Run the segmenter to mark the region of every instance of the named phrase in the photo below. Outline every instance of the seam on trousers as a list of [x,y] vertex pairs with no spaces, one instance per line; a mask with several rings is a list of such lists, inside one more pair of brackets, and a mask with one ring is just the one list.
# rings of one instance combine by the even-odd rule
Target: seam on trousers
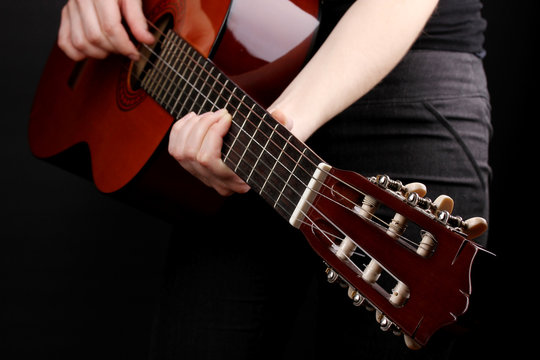
[[483,189],[485,190],[487,185],[483,179],[482,174],[478,165],[475,159],[470,150],[463,140],[459,134],[452,126],[444,116],[431,104],[427,102],[423,102],[424,107],[449,131],[461,147],[469,160],[475,171]]

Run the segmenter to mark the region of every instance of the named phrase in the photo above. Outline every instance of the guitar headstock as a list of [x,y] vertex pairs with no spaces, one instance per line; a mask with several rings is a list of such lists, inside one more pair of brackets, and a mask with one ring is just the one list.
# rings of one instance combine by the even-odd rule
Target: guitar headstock
[[453,322],[467,310],[471,290],[470,275],[473,260],[480,247],[471,240],[486,231],[488,225],[484,219],[478,217],[465,220],[452,214],[454,204],[452,199],[443,195],[433,201],[426,197],[427,188],[421,183],[403,184],[384,175],[368,179],[356,173],[334,169],[322,163],[316,189],[311,189],[310,206],[305,211],[300,228],[314,249],[324,260],[328,267],[327,274],[328,281],[340,283],[348,289],[348,295],[356,306],[364,305],[375,312],[375,317],[382,330],[404,335],[407,346],[413,349],[423,346],[438,329]]

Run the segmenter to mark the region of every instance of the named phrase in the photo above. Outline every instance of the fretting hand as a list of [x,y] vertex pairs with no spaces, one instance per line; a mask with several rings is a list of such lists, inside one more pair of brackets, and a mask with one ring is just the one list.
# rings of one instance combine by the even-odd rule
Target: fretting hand
[[221,159],[221,150],[223,143],[223,138],[230,128],[231,122],[231,116],[225,109],[215,112],[211,112],[200,115],[190,113],[179,120],[172,126],[169,142],[169,153],[189,172],[207,185],[214,188],[219,194],[226,196],[236,193],[244,193],[249,190],[249,186],[229,168]]
[[[210,112],[200,115],[191,113],[178,120],[171,129],[169,141],[169,152],[179,163],[185,169],[204,183],[214,189],[223,196],[228,196],[234,193],[245,193],[251,188],[221,160],[221,152],[223,144],[223,138],[229,130],[232,120],[231,115],[224,109],[216,112]],[[293,121],[285,118],[284,114],[276,110],[271,115],[291,131]]]

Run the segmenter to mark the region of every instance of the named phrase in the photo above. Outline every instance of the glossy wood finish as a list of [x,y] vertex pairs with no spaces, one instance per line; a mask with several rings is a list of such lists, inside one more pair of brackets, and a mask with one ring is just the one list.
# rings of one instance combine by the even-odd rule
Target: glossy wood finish
[[[349,283],[408,335],[412,337],[421,345],[425,345],[434,332],[444,326],[452,323],[467,310],[471,291],[470,276],[472,263],[478,249],[476,245],[415,208],[356,173],[336,169],[332,169],[321,190],[307,216],[321,229],[325,229],[329,233],[345,233],[368,254],[410,289],[410,297],[403,306],[396,306],[389,301],[389,294],[376,283],[372,284],[362,279],[362,270],[352,263],[338,258],[328,237],[307,223],[300,228],[316,252]],[[344,183],[357,190],[354,192],[368,194],[386,206],[432,234],[438,240],[436,251],[429,257],[423,257],[417,254],[415,250],[397,241],[386,233],[386,229],[377,226],[353,211],[347,211],[351,206],[348,194],[333,189]],[[324,209],[323,214],[315,209]],[[352,195],[355,204],[357,196]]]
[[[65,151],[79,143],[87,143],[90,154],[93,180],[100,191],[108,193],[115,192],[123,188],[136,177],[141,178],[145,188],[162,193],[162,197],[172,196],[181,203],[203,209],[207,200],[215,199],[215,195],[185,173],[164,154],[157,150],[167,138],[167,134],[174,119],[141,90],[133,89],[129,76],[130,61],[118,56],[111,56],[105,60],[88,59],[78,64],[70,60],[55,46],[45,67],[36,93],[29,124],[29,142],[32,153],[39,158],[49,158]],[[229,15],[235,17],[230,8],[231,2],[219,0],[191,0],[187,1],[147,0],[144,4],[145,13],[152,22],[169,13],[174,19],[174,29],[204,55],[208,56],[213,50],[216,65],[223,64],[225,73],[230,74],[247,87],[246,91],[267,104],[297,72],[307,56],[315,28],[310,31],[305,40],[272,63],[261,61],[254,61],[254,57],[246,53],[247,46],[236,40],[226,21]],[[291,8],[314,11],[309,17],[316,19],[317,7],[309,4],[318,3],[313,1],[295,1],[298,5]],[[239,1],[234,12],[245,13],[242,7],[250,3]],[[184,198],[185,193],[204,197],[191,201]],[[263,0],[269,6],[273,5],[273,0]],[[181,189],[185,186],[189,186],[189,192]],[[298,12],[301,16],[306,17],[305,12]]]
[[[468,307],[471,265],[479,248],[463,236],[360,175],[324,166],[324,186],[310,187],[315,172],[322,160],[278,123],[264,120],[269,117],[264,109],[300,69],[309,50],[317,24],[317,1],[257,0],[237,0],[232,3],[220,0],[162,1],[144,1],[145,11],[149,19],[156,21],[169,13],[174,20],[174,30],[185,38],[205,57],[213,55],[212,61],[236,84],[223,83],[223,92],[228,91],[226,105],[235,106],[240,121],[233,124],[223,143],[232,149],[223,160],[240,175],[286,219],[292,218],[303,198],[304,190],[313,190],[298,225],[315,251],[348,283],[395,323],[403,332],[422,345],[440,328],[455,321]],[[37,93],[29,127],[30,146],[35,156],[49,158],[81,143],[88,144],[92,166],[92,175],[98,189],[104,192],[117,192],[136,181],[139,195],[156,199],[160,208],[206,211],[219,201],[217,195],[185,172],[163,149],[173,117],[130,80],[131,63],[115,55],[104,61],[88,60],[77,64],[69,60],[54,47]],[[437,242],[435,252],[425,257],[418,254],[414,248],[388,235],[383,227],[359,215],[356,209],[366,194],[432,234]],[[336,245],[340,240],[351,241],[408,288],[410,295],[403,304],[389,302],[390,294],[380,285],[362,280],[362,269],[347,256],[336,256]],[[261,104],[256,103],[243,93],[232,102],[237,85]],[[204,62],[205,78],[222,79],[207,69]],[[219,97],[211,96],[216,103],[225,105],[220,88]],[[284,39],[288,31],[301,36]],[[256,143],[258,150],[248,151],[248,147]],[[253,12],[260,12],[261,17],[252,17]],[[247,128],[240,124],[251,123]]]

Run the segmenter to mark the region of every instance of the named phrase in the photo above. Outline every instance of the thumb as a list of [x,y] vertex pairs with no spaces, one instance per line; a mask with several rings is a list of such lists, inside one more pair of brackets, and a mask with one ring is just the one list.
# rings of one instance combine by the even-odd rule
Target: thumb
[[293,127],[293,123],[292,119],[287,118],[283,112],[277,109],[273,109],[275,110],[269,110],[272,117],[284,126],[290,131],[291,131]]

